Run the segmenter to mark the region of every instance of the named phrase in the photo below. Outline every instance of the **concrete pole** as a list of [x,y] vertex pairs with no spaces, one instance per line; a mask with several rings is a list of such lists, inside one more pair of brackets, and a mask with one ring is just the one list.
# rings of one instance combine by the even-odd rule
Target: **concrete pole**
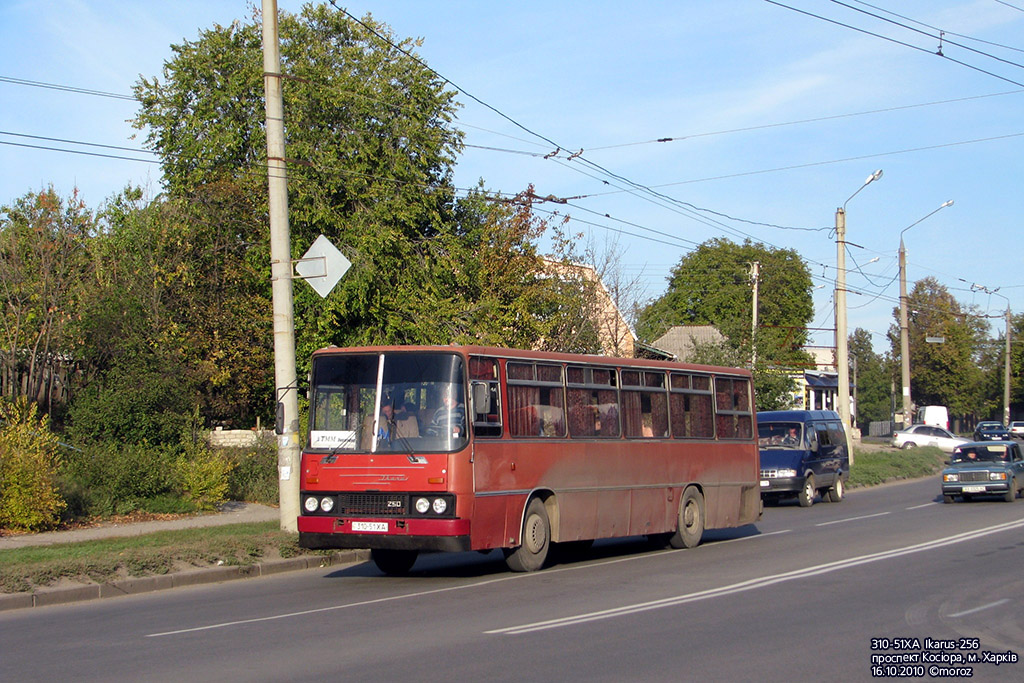
[[910,369],[907,300],[906,265],[906,259],[904,243],[901,235],[899,251],[900,303],[900,339],[902,402],[903,428],[907,428],[911,423],[911,404]]
[[752,316],[751,343],[752,347],[751,366],[752,370],[756,365],[757,356],[756,343],[756,338],[758,322],[759,271],[760,262],[753,262],[749,264],[750,266],[750,275],[752,283]]
[[1012,319],[1009,303],[1006,312],[1006,326],[1004,384],[1004,399],[1003,422],[1005,426],[1009,427],[1010,421],[1010,394],[1011,372],[1010,354],[1011,352],[1011,339],[1010,341]]
[[836,360],[838,376],[838,385],[837,400],[840,416],[847,430],[851,429],[850,390],[847,321],[845,252],[846,221],[845,208],[838,208],[836,212],[837,270],[835,297],[836,339]]
[[278,442],[280,529],[297,533],[297,517],[299,513],[299,482],[300,452],[295,350],[291,255],[289,230],[280,57],[278,38],[278,16],[276,0],[262,0],[262,38],[265,94],[272,292],[276,399],[279,418]]

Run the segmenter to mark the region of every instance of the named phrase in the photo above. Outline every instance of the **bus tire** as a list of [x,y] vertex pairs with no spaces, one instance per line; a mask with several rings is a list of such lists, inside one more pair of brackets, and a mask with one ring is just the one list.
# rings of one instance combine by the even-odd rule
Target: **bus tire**
[[696,487],[692,486],[686,489],[680,502],[677,531],[669,538],[669,545],[673,548],[679,549],[696,547],[700,542],[703,534],[705,522],[705,504],[703,495]]
[[418,551],[414,550],[371,549],[371,559],[380,571],[389,576],[399,576],[408,574],[417,558]]
[[526,510],[521,538],[521,543],[518,547],[504,550],[506,563],[510,570],[517,572],[529,572],[536,571],[543,567],[550,549],[550,524],[544,504],[540,499],[535,497],[529,503]]
[[814,499],[816,494],[816,490],[813,475],[808,475],[802,488],[797,497],[800,507],[809,507],[813,505]]

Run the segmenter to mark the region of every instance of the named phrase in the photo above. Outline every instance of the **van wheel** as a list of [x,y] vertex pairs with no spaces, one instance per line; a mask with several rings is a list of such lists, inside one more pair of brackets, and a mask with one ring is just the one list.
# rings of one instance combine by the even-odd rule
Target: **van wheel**
[[798,495],[798,502],[801,507],[809,507],[813,505],[816,492],[813,475],[808,475],[802,489]]
[[843,481],[841,478],[837,478],[833,486],[829,489],[828,489],[822,498],[828,502],[835,503],[841,502],[843,500],[845,493],[845,486]]
[[371,559],[380,571],[387,575],[394,576],[399,576],[407,574],[411,569],[417,558],[418,551],[412,550],[374,549],[371,552]]
[[686,489],[680,503],[677,531],[669,538],[669,545],[676,549],[696,547],[700,543],[703,533],[705,521],[705,504],[704,497],[696,487],[692,486]]
[[544,504],[539,498],[533,498],[527,507],[521,539],[521,545],[516,548],[504,550],[507,565],[513,572],[532,572],[540,569],[547,558],[550,547],[550,525]]

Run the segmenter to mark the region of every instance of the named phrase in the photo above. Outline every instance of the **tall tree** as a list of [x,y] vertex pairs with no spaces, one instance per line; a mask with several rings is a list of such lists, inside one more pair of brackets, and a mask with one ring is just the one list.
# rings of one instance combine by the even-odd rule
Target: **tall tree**
[[892,406],[891,375],[886,358],[874,352],[870,331],[857,327],[849,338],[849,353],[851,360],[851,370],[850,377],[855,381],[857,398],[856,413],[857,424],[865,433],[871,421],[885,421],[890,419]]
[[95,226],[93,217],[75,193],[66,200],[52,189],[31,193],[0,209],[0,293],[3,309],[0,315],[0,389],[6,397],[25,396],[49,409],[56,385],[62,382],[66,387],[71,354],[77,346],[71,334],[71,323],[79,314],[77,303],[88,267],[84,246]]
[[[813,316],[810,272],[796,250],[771,248],[748,240],[740,245],[720,237],[704,243],[681,259],[671,272],[667,292],[641,311],[638,318],[638,336],[650,342],[674,325],[714,325],[735,347],[746,349],[748,359],[752,341],[756,343],[758,357],[775,364],[805,363],[806,359],[800,349],[806,342],[806,327]],[[751,327],[753,297],[749,264],[760,263],[757,339],[752,340]]]
[[[988,324],[973,308],[963,306],[934,277],[927,277],[915,283],[907,298],[910,359],[911,395],[915,405],[946,405],[952,415],[961,416],[976,413],[981,404],[983,372],[979,365],[979,352],[986,339]],[[897,322],[890,331],[893,358],[900,359],[899,328],[899,308],[892,311]],[[926,338],[942,338],[942,343],[929,343]]]

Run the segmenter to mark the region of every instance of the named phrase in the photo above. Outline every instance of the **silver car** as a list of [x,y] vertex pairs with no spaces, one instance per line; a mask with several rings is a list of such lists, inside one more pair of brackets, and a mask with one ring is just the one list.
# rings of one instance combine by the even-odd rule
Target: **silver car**
[[898,448],[907,449],[919,446],[934,446],[949,454],[958,446],[969,442],[968,439],[958,437],[942,427],[922,424],[915,424],[904,430],[898,431],[894,434],[892,445]]

